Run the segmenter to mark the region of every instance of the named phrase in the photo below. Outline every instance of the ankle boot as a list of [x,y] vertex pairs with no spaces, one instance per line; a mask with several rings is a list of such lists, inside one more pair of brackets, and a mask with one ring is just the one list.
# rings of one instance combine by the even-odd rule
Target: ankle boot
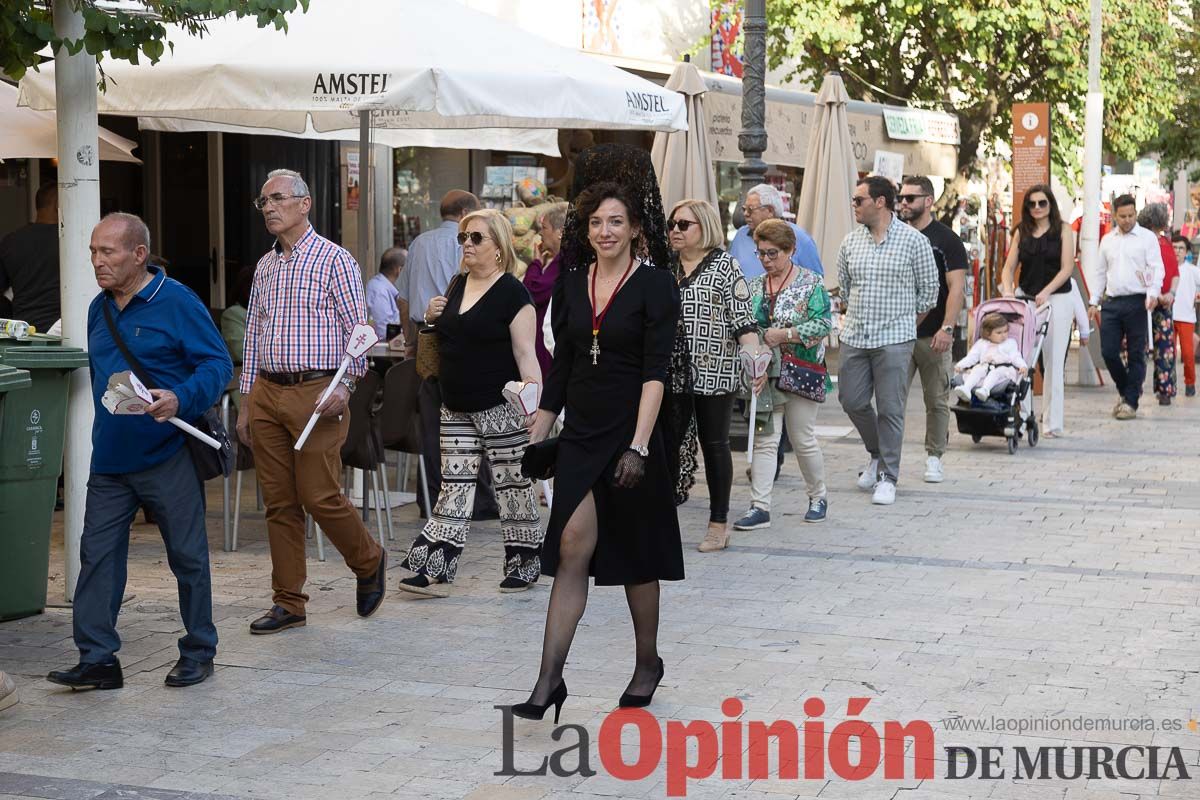
[[710,522],[704,540],[699,544],[698,549],[701,552],[713,552],[725,549],[728,544],[729,535],[728,524],[724,522]]

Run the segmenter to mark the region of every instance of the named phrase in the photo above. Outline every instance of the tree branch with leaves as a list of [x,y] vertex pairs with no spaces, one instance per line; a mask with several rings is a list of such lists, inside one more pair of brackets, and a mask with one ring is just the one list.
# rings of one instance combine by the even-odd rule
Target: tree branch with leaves
[[287,30],[286,15],[299,9],[307,11],[309,0],[143,0],[140,9],[129,4],[119,6],[91,0],[73,0],[73,6],[83,15],[85,34],[81,39],[64,40],[54,34],[53,3],[49,0],[3,0],[0,4],[0,72],[17,81],[30,69],[36,69],[43,59],[41,53],[48,48],[53,52],[64,46],[72,55],[84,50],[99,60],[107,57],[137,64],[143,57],[155,64],[172,45],[168,26],[173,25],[188,35],[204,35],[207,31],[206,23],[231,14],[239,18],[254,17],[261,28],[271,25],[280,30]]

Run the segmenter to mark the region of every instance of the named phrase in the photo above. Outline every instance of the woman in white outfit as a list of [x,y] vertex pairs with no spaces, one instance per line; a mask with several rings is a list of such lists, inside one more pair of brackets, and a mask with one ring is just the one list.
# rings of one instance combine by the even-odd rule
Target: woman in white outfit
[[1001,291],[1004,297],[1018,296],[1034,300],[1037,306],[1050,304],[1051,318],[1043,348],[1043,438],[1054,438],[1063,434],[1064,428],[1064,367],[1074,313],[1071,278],[1074,267],[1074,233],[1063,221],[1054,196],[1049,185],[1041,184],[1030,188],[1025,196],[1020,224],[1014,230],[1001,278]]

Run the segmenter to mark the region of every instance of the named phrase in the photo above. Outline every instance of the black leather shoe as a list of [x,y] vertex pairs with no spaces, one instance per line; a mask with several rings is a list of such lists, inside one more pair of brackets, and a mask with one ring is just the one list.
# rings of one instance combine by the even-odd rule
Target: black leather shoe
[[369,578],[359,578],[357,593],[357,612],[359,616],[364,618],[369,617],[376,612],[382,603],[386,592],[386,579],[387,553],[384,549],[381,556],[379,565],[375,574]]
[[665,674],[665,666],[663,660],[659,657],[658,664],[658,669],[654,685],[649,695],[636,695],[627,691],[623,693],[619,699],[619,707],[623,708],[634,707],[647,707],[652,701],[655,693]]
[[194,685],[200,683],[213,674],[214,670],[214,665],[212,660],[202,662],[191,658],[181,657],[165,678],[164,682],[167,687],[182,687]]
[[273,634],[290,628],[306,626],[306,616],[292,614],[279,606],[274,606],[270,611],[250,624],[250,633],[257,635]]
[[115,659],[108,664],[80,663],[68,670],[50,672],[46,677],[49,682],[69,687],[74,690],[83,690],[98,689],[102,690],[119,689],[123,687],[123,675],[119,661]]

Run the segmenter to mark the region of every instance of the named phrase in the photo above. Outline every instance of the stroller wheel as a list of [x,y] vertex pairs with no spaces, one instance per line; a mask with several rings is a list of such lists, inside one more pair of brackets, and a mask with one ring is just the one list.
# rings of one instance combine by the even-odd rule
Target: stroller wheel
[[1007,439],[1007,448],[1010,455],[1014,454],[1017,448],[1019,440],[1016,436],[1014,436]]
[[977,444],[981,442],[982,436],[979,434],[971,434],[971,438],[973,443]]
[[1035,447],[1039,440],[1039,429],[1036,420],[1031,418],[1027,423],[1027,439],[1030,447]]

